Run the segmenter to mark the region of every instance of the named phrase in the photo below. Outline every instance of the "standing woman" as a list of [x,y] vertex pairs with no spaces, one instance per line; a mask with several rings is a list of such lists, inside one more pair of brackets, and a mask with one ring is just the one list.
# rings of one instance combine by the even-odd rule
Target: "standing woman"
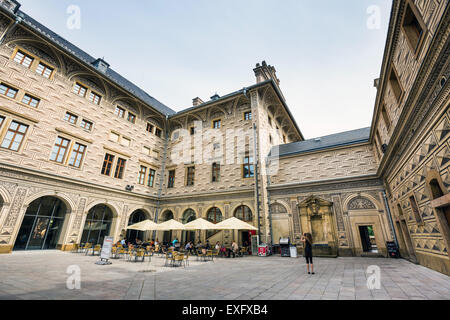
[[[312,235],[309,233],[304,233],[304,234],[301,239],[304,243],[304,249],[305,247],[304,255],[306,259],[307,270],[308,274],[315,274],[314,269],[312,257]],[[311,266],[311,273],[310,270],[310,264]]]

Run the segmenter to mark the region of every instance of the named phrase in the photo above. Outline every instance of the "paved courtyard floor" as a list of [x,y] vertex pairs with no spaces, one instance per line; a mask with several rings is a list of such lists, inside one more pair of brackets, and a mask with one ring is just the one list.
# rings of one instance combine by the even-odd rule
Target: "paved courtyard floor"
[[[113,265],[103,266],[94,264],[99,258],[85,255],[55,251],[43,252],[16,252],[10,255],[0,255],[0,299],[66,299],[70,300],[115,299],[128,299],[228,300],[295,300],[342,299],[346,300],[413,299],[439,299],[450,300],[450,277],[402,259],[366,258],[315,258],[316,275],[306,275],[304,258],[282,258],[278,256],[264,257],[250,257],[231,259],[218,259],[213,262],[197,262],[194,256],[189,267],[173,268],[164,267],[164,258],[154,257],[150,263],[136,263],[123,260],[113,260]],[[381,289],[369,290],[367,286],[366,268],[371,265],[379,266],[381,271]],[[79,265],[81,284],[80,290],[69,290],[66,285],[69,275],[68,266]],[[153,272],[143,272],[143,270],[153,270]]]

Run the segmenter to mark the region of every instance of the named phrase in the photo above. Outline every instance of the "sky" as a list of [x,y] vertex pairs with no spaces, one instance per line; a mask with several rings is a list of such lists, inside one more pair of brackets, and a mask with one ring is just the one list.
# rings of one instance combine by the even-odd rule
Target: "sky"
[[[388,0],[221,0],[112,0],[18,0],[22,5],[21,9],[46,26],[94,57],[104,58],[114,70],[175,111],[179,111],[192,106],[192,99],[198,96],[207,102],[216,92],[222,96],[256,83],[253,70],[256,64],[265,61],[276,68],[282,92],[295,119],[306,139],[371,126],[376,90],[373,86],[373,80],[379,78],[392,2]],[[68,21],[73,22],[74,11],[67,11],[73,4],[80,9],[80,28],[68,27]]]

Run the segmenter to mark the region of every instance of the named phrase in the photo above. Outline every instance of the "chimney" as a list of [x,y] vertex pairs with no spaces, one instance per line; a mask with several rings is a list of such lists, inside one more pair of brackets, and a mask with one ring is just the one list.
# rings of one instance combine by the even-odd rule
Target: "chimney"
[[94,66],[100,71],[103,73],[106,73],[110,65],[103,59],[105,58],[100,59],[100,58],[96,60],[91,64]]
[[202,99],[198,97],[197,97],[193,99],[193,106],[195,107],[200,105],[204,103]]
[[256,78],[256,83],[258,83],[271,79],[273,79],[278,86],[279,86],[280,82],[276,75],[276,71],[275,67],[268,65],[267,65],[266,61],[262,61],[262,64],[257,63],[255,68],[254,71]]

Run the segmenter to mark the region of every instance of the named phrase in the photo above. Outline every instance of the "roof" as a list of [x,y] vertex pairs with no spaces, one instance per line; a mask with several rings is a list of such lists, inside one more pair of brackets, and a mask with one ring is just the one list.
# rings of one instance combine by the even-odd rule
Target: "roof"
[[[65,51],[74,56],[94,69],[92,63],[98,59],[91,56],[87,53],[49,29],[22,11],[20,9],[16,14],[23,19],[22,23],[29,27]],[[108,78],[113,82],[133,95],[163,114],[168,115],[175,114],[176,112],[159,101],[131,82],[109,67],[105,73],[99,72]]]
[[298,142],[287,144],[277,146],[272,149],[269,155],[276,155],[275,148],[279,148],[279,157],[298,154],[315,151],[318,151],[341,146],[345,146],[350,145],[367,142],[369,141],[371,127],[363,128],[344,132]]

